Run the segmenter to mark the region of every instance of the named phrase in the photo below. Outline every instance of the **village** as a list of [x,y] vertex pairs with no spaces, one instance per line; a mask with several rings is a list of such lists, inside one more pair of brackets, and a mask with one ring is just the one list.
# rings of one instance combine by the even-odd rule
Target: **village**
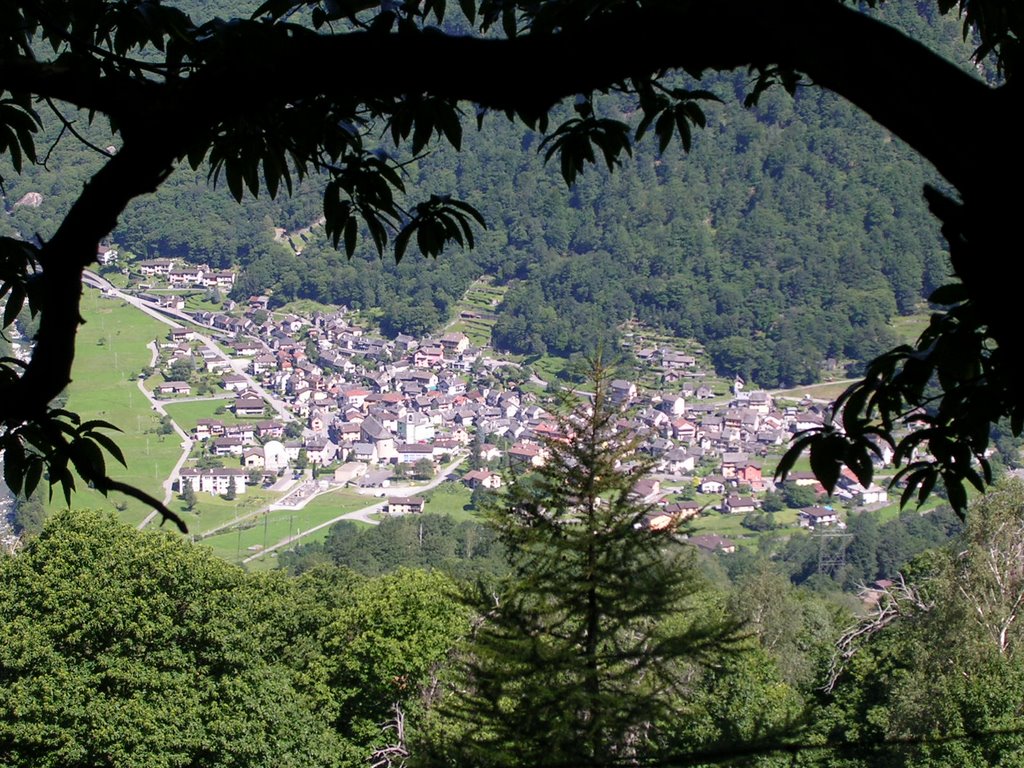
[[[303,479],[297,498],[344,485],[384,500],[383,514],[423,513],[424,499],[415,495],[388,496],[391,485],[410,478],[431,479],[442,465],[453,467],[450,479],[472,490],[501,488],[503,472],[521,465],[541,466],[546,460],[545,440],[557,432],[546,382],[486,346],[474,346],[465,332],[449,331],[425,338],[383,339],[371,332],[346,308],[308,313],[271,311],[268,296],[254,296],[243,302],[223,301],[224,310],[187,310],[182,291],[201,289],[226,294],[234,284],[234,273],[157,259],[132,262],[128,286],[104,290],[166,313],[172,325],[165,338],[156,340],[155,364],[142,374],[153,397],[169,404],[216,397],[218,411],[188,426],[191,450],[172,481],[181,495],[208,494],[234,500],[254,487],[290,488]],[[782,400],[765,391],[745,388],[742,381],[723,384],[694,356],[668,345],[633,348],[636,369],[611,382],[610,396],[625,410],[621,428],[642,433],[655,470],[635,487],[636,496],[652,506],[645,524],[658,529],[711,514],[739,517],[751,532],[777,526],[773,513],[789,509],[792,528],[843,527],[847,510],[888,504],[887,490],[874,484],[866,489],[845,469],[834,497],[828,498],[810,471],[792,471],[784,488],[776,488],[773,469],[793,434],[822,424],[827,404],[806,398]],[[735,540],[713,533],[695,534],[690,540],[707,551],[734,552]]]

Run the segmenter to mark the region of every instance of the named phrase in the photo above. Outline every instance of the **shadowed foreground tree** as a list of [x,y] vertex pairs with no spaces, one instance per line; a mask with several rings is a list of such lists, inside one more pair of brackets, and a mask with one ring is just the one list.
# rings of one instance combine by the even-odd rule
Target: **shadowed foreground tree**
[[[1015,365],[1024,344],[1017,330],[1015,281],[999,279],[1013,243],[1024,149],[1017,138],[1022,11],[1008,0],[939,0],[939,10],[961,12],[967,33],[980,39],[976,59],[994,59],[1003,79],[998,88],[987,84],[869,16],[838,2],[811,0],[689,2],[461,0],[460,9],[481,35],[459,37],[437,29],[447,9],[444,0],[307,2],[268,0],[252,19],[196,23],[181,11],[149,0],[38,1],[0,4],[0,148],[17,168],[40,157],[32,138],[42,111],[62,102],[110,120],[116,151],[88,183],[54,235],[42,245],[0,240],[0,279],[8,302],[3,323],[8,326],[25,302],[41,316],[34,354],[27,366],[6,358],[0,370],[0,438],[9,486],[30,492],[46,470],[49,482],[73,486],[72,469],[103,492],[121,490],[162,508],[157,501],[108,477],[102,449],[121,459],[100,422],[85,422],[48,404],[71,382],[82,273],[130,200],[155,190],[181,162],[205,166],[238,197],[264,189],[272,196],[310,172],[328,175],[324,206],[327,234],[350,254],[364,236],[381,252],[393,243],[397,259],[412,245],[434,257],[449,243],[472,245],[477,211],[444,195],[406,203],[399,159],[378,151],[370,133],[383,127],[398,146],[417,154],[434,139],[460,147],[463,112],[502,112],[548,134],[541,146],[569,183],[598,158],[611,166],[650,130],[664,151],[676,135],[685,150],[704,118],[700,103],[716,97],[692,84],[705,71],[749,67],[754,77],[749,102],[775,82],[793,91],[802,77],[849,100],[928,159],[953,190],[925,192],[949,242],[958,284],[937,291],[933,301],[946,305],[917,345],[883,355],[843,400],[842,418],[806,440],[816,474],[831,488],[844,460],[866,485],[871,476],[871,437],[891,441],[904,418],[915,428],[897,447],[911,491],[926,495],[941,476],[956,507],[964,508],[963,480],[981,484],[990,423],[1007,416],[1015,435],[1024,427],[1024,381]],[[603,98],[613,91],[636,99],[635,125],[605,115]],[[576,115],[548,132],[547,113],[564,98],[575,98]],[[915,447],[926,448],[931,458],[911,462]]]
[[901,576],[881,598],[876,611],[844,636],[829,688],[831,696],[818,721],[831,738],[850,740],[845,752],[820,762],[838,768],[877,766],[947,768],[1020,765],[1024,757],[1024,735],[1020,715],[1024,678],[1019,618],[1024,604],[1024,575],[1021,556],[1024,549],[1024,486],[1014,481],[996,485],[985,497],[972,504],[964,535],[954,546],[925,553],[909,565],[906,580]]
[[637,495],[637,485],[652,467],[637,449],[642,440],[615,427],[622,411],[609,401],[609,373],[597,366],[587,386],[594,391],[593,401],[580,404],[559,419],[559,434],[545,441],[545,465],[517,477],[486,512],[508,554],[511,576],[481,601],[481,624],[468,648],[465,673],[445,712],[460,735],[447,731],[429,747],[427,763],[474,765],[598,766],[650,761],[665,744],[665,729],[679,714],[680,704],[695,692],[699,666],[713,657],[719,665],[737,645],[737,624],[725,618],[698,572],[691,549],[682,543],[673,529],[650,530],[643,524],[652,507]]

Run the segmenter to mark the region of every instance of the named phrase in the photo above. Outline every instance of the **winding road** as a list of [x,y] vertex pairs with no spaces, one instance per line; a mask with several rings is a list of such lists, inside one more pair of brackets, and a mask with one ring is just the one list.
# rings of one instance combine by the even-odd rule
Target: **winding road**
[[[374,502],[366,507],[345,513],[297,534],[288,537],[242,560],[243,565],[264,556],[269,552],[290,546],[304,537],[344,520],[355,520],[375,525],[380,523],[371,516],[382,511],[387,502]],[[464,454],[439,470],[436,477],[425,485],[394,487],[388,489],[387,495],[393,497],[407,497],[429,492],[447,480],[454,470],[469,457]],[[302,504],[292,508],[299,509],[314,497],[336,489],[324,489],[309,496]]]

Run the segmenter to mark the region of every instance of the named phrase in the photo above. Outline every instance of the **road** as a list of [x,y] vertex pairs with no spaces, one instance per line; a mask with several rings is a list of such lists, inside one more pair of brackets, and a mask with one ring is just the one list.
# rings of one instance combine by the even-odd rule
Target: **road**
[[[372,515],[380,513],[387,502],[375,502],[363,508],[346,513],[294,535],[286,538],[242,560],[243,565],[274,551],[290,546],[304,537],[344,520],[355,520],[375,525],[380,521],[372,519]],[[411,486],[395,487],[387,489],[387,495],[391,497],[409,497],[430,491],[448,479],[452,472],[466,460],[469,456],[460,456],[450,464],[440,469],[434,479],[422,486]],[[289,508],[299,508],[316,496],[336,489],[328,489],[312,494],[299,506]]]
[[[182,440],[181,444],[182,452],[170,474],[162,483],[165,493],[162,501],[165,506],[169,504],[173,496],[173,483],[184,463],[189,457],[192,447],[192,442],[190,438],[172,418],[170,422],[174,431]],[[162,402],[156,399],[144,386],[142,380],[138,378],[136,382],[140,391],[149,401],[154,411],[162,417],[168,416]],[[139,525],[137,529],[142,530],[160,513],[153,509]],[[159,352],[154,343],[150,342],[147,346],[151,352],[151,366],[154,365],[159,356]]]
[[[182,322],[194,323],[191,317],[178,310],[156,307],[151,303],[120,290],[103,277],[89,270],[83,270],[83,279],[85,283],[125,302],[172,328],[184,328]],[[247,371],[247,361],[231,359],[209,336],[196,333],[197,339],[219,359],[226,361],[231,370],[244,377],[249,388],[271,405],[278,417],[287,422],[293,421],[293,417],[285,402],[268,393]],[[183,452],[171,473],[162,483],[165,493],[163,502],[166,506],[173,497],[173,482],[191,451],[192,443],[190,438],[172,419],[171,423],[175,431],[182,439]],[[168,416],[164,406],[167,402],[180,402],[202,400],[228,399],[232,396],[204,398],[191,398],[169,401],[159,401],[145,388],[141,379],[137,381],[138,388],[150,402],[154,411],[161,416]],[[150,343],[151,359],[150,365],[154,367],[159,358],[159,351],[154,343]],[[159,513],[155,510],[150,512],[138,526],[140,530],[146,527]]]
[[[83,270],[83,281],[87,284],[124,301],[173,328],[183,328],[185,323],[200,326],[186,313],[170,308],[161,308],[119,289],[104,278],[89,270]],[[258,394],[265,402],[269,403],[279,418],[286,422],[292,421],[294,417],[285,402],[270,393],[247,372],[248,363],[246,360],[234,359],[228,356],[211,337],[194,331],[198,340],[219,359],[225,361],[233,372],[245,378],[247,387]]]

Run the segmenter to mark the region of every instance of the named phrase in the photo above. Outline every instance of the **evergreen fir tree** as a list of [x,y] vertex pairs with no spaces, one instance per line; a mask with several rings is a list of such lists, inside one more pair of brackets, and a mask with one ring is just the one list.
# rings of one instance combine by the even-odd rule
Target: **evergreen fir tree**
[[468,653],[460,692],[447,711],[472,732],[464,738],[445,737],[437,762],[461,765],[602,766],[651,756],[658,723],[665,721],[691,667],[707,651],[719,651],[734,639],[736,627],[693,609],[703,587],[688,550],[671,530],[649,530],[644,519],[652,507],[637,496],[636,485],[651,469],[650,461],[637,451],[642,438],[619,427],[622,411],[609,400],[610,373],[597,361],[591,371],[592,402],[576,405],[559,417],[560,434],[545,442],[546,464],[511,480],[505,494],[497,494],[488,514],[508,552],[511,575],[491,601]]

